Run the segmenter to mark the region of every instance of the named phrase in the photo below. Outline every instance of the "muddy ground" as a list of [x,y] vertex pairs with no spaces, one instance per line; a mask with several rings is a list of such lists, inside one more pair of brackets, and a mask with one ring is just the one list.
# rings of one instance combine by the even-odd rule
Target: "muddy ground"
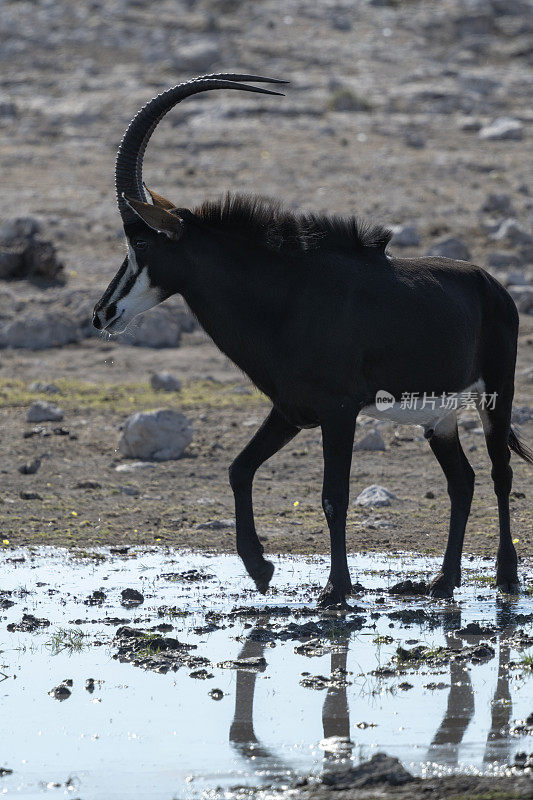
[[[113,193],[114,156],[124,127],[143,101],[169,85],[205,71],[239,68],[291,79],[286,98],[271,100],[225,94],[191,100],[161,124],[145,161],[147,183],[185,207],[229,189],[282,197],[290,207],[359,214],[387,224],[416,224],[420,246],[395,249],[396,254],[422,254],[447,234],[462,238],[475,262],[486,266],[495,252],[505,251],[508,266],[493,270],[508,284],[514,271],[531,281],[530,247],[492,238],[502,215],[481,210],[491,192],[509,196],[512,216],[526,229],[532,215],[527,169],[531,117],[527,103],[531,24],[528,3],[407,2],[401,3],[247,3],[210,0],[159,3],[157,16],[145,2],[63,3],[4,2],[0,85],[7,101],[0,109],[0,166],[3,178],[3,218],[29,214],[39,219],[66,266],[67,289],[42,289],[23,282],[4,284],[3,310],[24,299],[26,313],[44,299],[75,289],[89,310],[122,260],[121,230]],[[4,350],[0,357],[0,392],[2,480],[0,523],[4,546],[35,543],[77,545],[159,543],[224,551],[233,549],[232,500],[227,481],[227,467],[267,412],[267,404],[199,332],[183,335],[181,347],[155,350],[94,338],[47,351]],[[350,506],[348,529],[349,550],[415,550],[422,553],[442,553],[446,536],[448,501],[441,472],[419,430],[384,425],[387,452],[357,452],[352,469],[352,498],[369,484],[381,483],[398,496],[389,508],[374,511]],[[258,473],[255,492],[258,526],[268,552],[327,552],[328,539],[320,506],[321,455],[319,431],[306,431]],[[194,440],[183,459],[137,472],[117,472],[119,427],[131,411],[167,406],[181,408],[194,423]],[[465,545],[466,553],[496,555],[496,508],[482,436],[475,429],[461,432],[466,451],[478,474],[477,489]],[[533,510],[530,469],[514,457],[515,481],[512,503],[514,532],[520,554],[532,553]],[[532,407],[533,317],[522,314],[516,407]],[[63,432],[25,437],[35,427],[24,422],[28,406],[38,397],[56,402],[64,409]],[[504,115],[521,124],[520,139],[482,140],[478,128]],[[174,396],[150,391],[147,380],[155,369],[167,369],[185,382],[183,392]],[[54,381],[61,391],[52,397],[27,391],[33,380]],[[35,475],[21,475],[18,467],[42,455],[42,465]],[[522,434],[533,442],[532,420],[523,423]],[[197,527],[224,519],[224,528]]]

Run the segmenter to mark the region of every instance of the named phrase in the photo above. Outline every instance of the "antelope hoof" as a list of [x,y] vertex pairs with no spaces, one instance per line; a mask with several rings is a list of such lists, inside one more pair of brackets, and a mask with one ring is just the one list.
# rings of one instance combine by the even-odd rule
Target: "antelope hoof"
[[447,577],[441,572],[432,582],[430,585],[430,596],[435,599],[453,599],[453,593],[455,582],[454,580]]
[[258,568],[253,570],[254,571],[249,570],[250,574],[254,581],[257,589],[260,594],[265,594],[267,591],[274,572],[274,566],[270,561],[264,560]]
[[518,581],[512,581],[498,580],[497,587],[500,592],[504,594],[515,595],[515,596],[520,594],[520,585]]
[[329,580],[325,587],[321,591],[317,601],[317,607],[323,609],[350,609],[346,601],[346,591],[334,587],[332,583]]

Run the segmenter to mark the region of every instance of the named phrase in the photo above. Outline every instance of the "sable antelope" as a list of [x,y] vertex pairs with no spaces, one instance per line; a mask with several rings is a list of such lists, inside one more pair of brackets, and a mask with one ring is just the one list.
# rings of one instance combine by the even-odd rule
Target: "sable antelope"
[[[391,233],[378,225],[364,224],[354,218],[288,213],[280,204],[251,197],[227,196],[189,211],[150,191],[152,203],[147,203],[142,180],[143,155],[151,135],[164,115],[183,98],[215,88],[279,94],[247,82],[283,83],[252,75],[221,74],[202,77],[169,89],[146,104],[131,121],[120,144],[116,164],[116,192],[128,247],[127,257],[94,310],[94,326],[112,333],[122,332],[133,317],[179,292],[215,343],[272,401],[273,407],[258,432],[230,466],[229,479],[235,497],[237,550],[259,591],[265,593],[275,568],[264,557],[253,519],[252,482],[257,468],[298,434],[303,427],[322,427],[324,470],[322,502],[331,538],[331,572],[319,599],[320,605],[344,604],[351,585],[346,556],[345,531],[354,432],[358,413],[421,425],[446,478],[451,502],[449,536],[441,572],[431,584],[433,597],[450,597],[460,582],[463,539],[474,488],[474,473],[459,443],[456,410],[442,404],[411,410],[401,401],[405,394],[436,397],[466,392],[479,409],[492,466],[492,476],[499,509],[500,538],[496,582],[503,592],[518,593],[517,558],[510,531],[509,498],[512,479],[509,449],[533,464],[533,454],[510,428],[519,314],[504,287],[479,266],[443,258],[397,259],[386,252]],[[483,392],[497,398],[493,408],[481,403]],[[384,410],[383,395],[390,401]]]

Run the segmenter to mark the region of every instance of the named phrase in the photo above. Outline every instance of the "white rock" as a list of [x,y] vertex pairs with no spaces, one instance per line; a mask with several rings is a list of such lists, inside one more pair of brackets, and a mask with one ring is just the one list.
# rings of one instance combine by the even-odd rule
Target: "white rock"
[[450,237],[437,242],[433,245],[428,252],[428,255],[432,256],[436,256],[465,261],[469,261],[471,256],[468,248],[462,240],[454,237]]
[[38,316],[29,315],[7,320],[0,327],[0,348],[24,348],[38,350],[61,346],[78,341],[82,338],[78,323],[73,319],[50,312],[45,312]]
[[399,225],[397,226],[393,226],[393,235],[390,241],[390,246],[403,247],[417,247],[420,243],[420,237],[416,226],[412,225]]
[[55,394],[59,393],[60,391],[59,387],[53,383],[49,383],[40,381],[34,381],[28,386],[29,390],[33,392]]
[[506,240],[513,245],[528,245],[533,243],[533,237],[525,228],[520,225],[516,219],[510,218],[503,221],[494,235],[494,239],[499,240]]
[[164,371],[161,371],[153,374],[150,378],[150,385],[154,390],[171,391],[180,391],[182,385],[180,380],[169,373]]
[[481,128],[479,132],[479,137],[486,140],[521,140],[523,137],[523,126],[521,122],[515,119],[503,117],[495,120],[488,125]]
[[397,499],[395,495],[387,489],[379,485],[370,485],[361,492],[355,501],[356,505],[367,507],[382,507],[391,505],[391,500]]
[[533,289],[532,287],[520,285],[516,286],[511,285],[506,288],[513,298],[520,313],[533,314]]
[[157,348],[168,347],[177,347],[180,343],[183,327],[180,314],[175,313],[171,308],[164,306],[159,306],[139,316],[131,326],[123,333],[115,338],[121,343],[136,346],[144,346]]
[[385,443],[380,433],[377,429],[373,429],[367,433],[366,436],[355,444],[353,448],[354,451],[385,451],[386,447]]
[[153,411],[136,413],[129,417],[124,424],[119,444],[119,448],[124,457],[161,460],[178,459],[193,439],[193,429],[189,420],[178,411],[170,409],[159,409]]
[[64,415],[62,410],[57,405],[38,400],[31,405],[26,418],[28,422],[36,423],[46,421],[61,421]]
[[134,472],[145,469],[152,469],[156,467],[152,462],[140,461],[131,463],[126,463],[118,464],[115,468],[116,471],[122,473]]

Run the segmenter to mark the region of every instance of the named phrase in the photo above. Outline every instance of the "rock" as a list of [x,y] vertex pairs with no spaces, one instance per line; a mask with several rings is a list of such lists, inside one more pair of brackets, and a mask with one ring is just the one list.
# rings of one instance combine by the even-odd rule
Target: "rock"
[[454,237],[449,237],[435,243],[428,252],[428,255],[448,258],[456,260],[469,261],[471,256],[468,248],[462,240]]
[[40,236],[41,230],[40,222],[32,217],[19,217],[5,221],[0,227],[0,279],[39,279],[47,282],[60,280],[64,282],[63,266],[58,259],[55,246],[51,241]]
[[43,499],[41,495],[37,492],[21,490],[19,493],[20,498],[24,500],[41,500]]
[[397,499],[396,495],[380,485],[370,485],[363,490],[356,499],[356,505],[367,507],[382,507],[391,505],[391,500]]
[[512,408],[511,422],[519,426],[520,426],[529,421],[533,416],[533,409],[527,406],[516,407],[516,406]]
[[136,606],[141,604],[144,602],[144,598],[143,594],[136,590],[131,588],[127,588],[121,592],[122,604],[123,606],[128,607]]
[[518,120],[506,117],[502,117],[495,120],[491,123],[481,128],[479,132],[479,137],[485,140],[521,140],[523,137],[523,124]]
[[162,371],[153,374],[150,378],[150,385],[154,390],[171,391],[180,391],[182,385],[180,380],[167,372]]
[[54,383],[50,383],[39,381],[33,381],[29,386],[29,391],[40,393],[56,394],[60,392],[60,389]]
[[123,344],[158,348],[179,346],[183,330],[184,330],[182,317],[171,308],[164,306],[159,306],[146,313],[140,315],[126,331],[116,337],[117,341]]
[[131,458],[166,460],[180,458],[187,446],[191,443],[193,436],[192,424],[184,415],[177,411],[170,409],[161,409],[152,411],[136,413],[129,417],[124,424],[122,433],[119,443],[119,449],[124,456]]
[[326,772],[321,776],[321,782],[336,789],[357,789],[378,784],[386,784],[392,786],[401,786],[415,779],[403,766],[397,758],[390,757],[383,753],[378,753],[368,761],[361,764],[357,767],[341,772],[336,771]]
[[524,227],[520,225],[516,219],[512,218],[508,218],[501,223],[493,238],[497,240],[505,240],[514,245],[529,245],[533,243],[533,237]]
[[27,414],[27,422],[36,423],[46,421],[59,421],[63,419],[64,413],[57,405],[39,400],[32,404]]
[[217,688],[213,688],[215,689],[210,690],[208,694],[213,700],[217,700],[217,701],[222,699],[224,695],[223,691]]
[[506,288],[515,301],[518,311],[522,313],[529,314],[533,314],[533,287],[527,286],[515,286],[511,285]]
[[0,348],[24,348],[38,350],[61,346],[78,341],[82,338],[80,328],[77,322],[68,316],[64,317],[51,312],[46,312],[36,317],[32,314],[12,319],[0,324]]
[[420,237],[416,226],[412,225],[400,225],[392,227],[393,235],[390,241],[390,246],[403,247],[418,247],[420,244]]
[[370,111],[371,105],[367,99],[356,94],[348,87],[341,86],[332,93],[327,106],[333,111],[344,111],[353,112]]
[[22,474],[35,474],[38,470],[41,464],[41,458],[36,458],[31,461],[24,464],[18,467],[18,471]]
[[504,269],[510,267],[516,267],[521,265],[521,259],[516,254],[502,251],[494,251],[488,255],[488,266],[495,269]]
[[219,530],[231,528],[235,528],[235,519],[231,518],[227,518],[229,519],[215,520],[198,524],[196,527],[197,530]]
[[[52,689],[48,694],[53,697],[57,700],[61,702],[67,699],[71,696],[71,691],[66,682],[62,682],[62,683]],[[72,685],[72,682],[69,683]]]
[[115,467],[116,472],[134,472],[145,469],[154,469],[155,465],[152,462],[138,461],[128,464],[120,464]]
[[510,196],[508,194],[496,193],[490,193],[480,208],[480,211],[484,213],[492,213],[501,214],[507,216],[514,216],[515,213]]
[[355,451],[385,451],[386,447],[385,443],[380,433],[377,429],[373,429],[359,441],[354,444],[353,449]]
[[412,130],[406,132],[404,136],[404,141],[405,145],[414,149],[422,149],[426,146],[426,142],[423,136],[417,131]]
[[8,246],[21,239],[30,239],[41,233],[41,225],[39,220],[33,217],[17,217],[6,220],[0,227],[0,243]]
[[209,72],[221,59],[221,54],[219,46],[216,42],[207,40],[201,40],[194,43],[180,47],[178,52],[172,60],[172,68],[178,71],[188,71],[198,73]]

